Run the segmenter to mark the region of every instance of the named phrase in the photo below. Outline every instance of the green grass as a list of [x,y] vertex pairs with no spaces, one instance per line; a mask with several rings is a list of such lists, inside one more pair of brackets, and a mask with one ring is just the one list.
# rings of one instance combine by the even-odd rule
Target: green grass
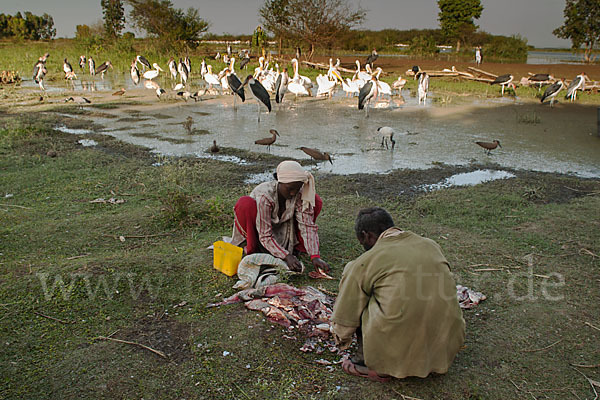
[[[550,398],[589,397],[593,394],[587,381],[569,364],[598,364],[600,357],[596,331],[585,323],[600,327],[598,281],[600,229],[598,218],[600,181],[522,172],[519,177],[466,188],[446,189],[413,197],[398,197],[371,190],[354,177],[334,176],[317,178],[319,191],[326,203],[319,221],[323,258],[332,264],[334,277],[339,278],[344,264],[362,253],[353,233],[353,218],[361,207],[381,204],[391,211],[398,225],[438,241],[460,283],[484,292],[489,298],[475,309],[463,312],[467,323],[467,342],[447,374],[423,379],[410,378],[383,385],[345,375],[337,365],[331,373],[314,361],[319,358],[336,359],[332,354],[304,354],[298,350],[300,343],[282,338],[282,330],[239,305],[207,309],[205,304],[232,293],[233,280],[212,269],[212,253],[204,249],[214,240],[231,232],[231,210],[238,197],[252,189],[242,183],[247,171],[239,166],[209,160],[161,159],[162,167],[151,166],[157,159],[142,150],[118,142],[108,136],[92,135],[99,148],[81,148],[73,137],[50,129],[57,121],[50,113],[0,118],[0,333],[2,374],[0,388],[1,398],[152,398],[401,399],[402,395],[425,399],[463,399]],[[170,354],[169,362],[141,348],[94,339],[113,334],[115,338],[141,343]],[[127,201],[121,204],[96,204],[90,200],[113,197]],[[295,285],[316,284],[305,276],[290,280]],[[403,182],[411,175],[398,172],[386,178]],[[598,379],[597,369],[580,369],[592,379]],[[337,281],[318,282],[335,292]],[[265,165],[275,166],[277,158],[262,159]],[[531,268],[523,257],[534,254]],[[46,156],[48,149],[56,150],[57,157]],[[481,267],[500,270],[477,272]],[[39,313],[68,323],[47,319]],[[556,285],[563,276],[565,285]]]

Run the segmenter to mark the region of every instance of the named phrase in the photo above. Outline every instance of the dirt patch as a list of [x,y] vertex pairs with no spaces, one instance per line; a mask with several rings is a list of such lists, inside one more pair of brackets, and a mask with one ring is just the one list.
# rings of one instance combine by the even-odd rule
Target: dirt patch
[[[160,351],[166,354],[169,360],[178,364],[192,358],[189,340],[191,332],[191,326],[174,320],[167,316],[163,315],[159,317],[146,317],[136,322],[133,326],[122,331],[118,338],[139,343]],[[148,351],[147,353],[149,357],[158,357]]]

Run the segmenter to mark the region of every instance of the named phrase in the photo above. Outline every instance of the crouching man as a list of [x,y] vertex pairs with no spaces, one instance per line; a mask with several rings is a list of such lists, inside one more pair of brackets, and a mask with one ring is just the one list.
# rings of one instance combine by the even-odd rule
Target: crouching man
[[390,214],[382,208],[375,207],[361,210],[356,219],[355,228],[357,239],[367,252],[345,266],[340,283],[339,293],[334,306],[332,321],[333,332],[341,349],[350,347],[353,333],[357,333],[358,347],[355,356],[342,362],[344,372],[384,383],[392,377],[401,378],[409,376],[425,377],[432,373],[446,373],[455,356],[463,344],[465,336],[465,324],[457,299],[455,282],[450,273],[449,266],[437,243],[414,233],[396,228]]

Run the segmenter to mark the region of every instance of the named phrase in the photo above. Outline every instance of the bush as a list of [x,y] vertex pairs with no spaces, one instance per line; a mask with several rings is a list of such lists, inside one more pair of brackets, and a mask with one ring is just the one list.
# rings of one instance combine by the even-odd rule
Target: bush
[[510,37],[502,36],[493,36],[488,44],[486,44],[484,50],[484,59],[509,60],[523,62],[527,61],[527,53],[528,51],[527,40],[519,35],[514,35]]
[[433,36],[417,36],[412,39],[409,48],[409,54],[416,56],[430,56],[435,54],[439,52],[439,50],[436,46]]

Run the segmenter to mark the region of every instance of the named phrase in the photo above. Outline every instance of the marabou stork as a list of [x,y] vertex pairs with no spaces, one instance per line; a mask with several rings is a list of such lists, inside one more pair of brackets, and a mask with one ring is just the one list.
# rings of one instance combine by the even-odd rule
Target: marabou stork
[[79,63],[80,69],[82,69],[83,70],[85,66],[87,61],[85,55],[81,55],[79,58]]
[[63,66],[63,70],[66,76],[70,74],[71,73],[73,73],[73,69],[71,65],[68,61],[66,57],[64,60]]
[[376,98],[378,93],[378,87],[376,78],[373,75],[370,80],[362,87],[359,93],[358,100],[358,109],[361,110],[365,107],[366,117],[368,117],[368,113],[371,99]]
[[250,61],[250,57],[248,53],[245,53],[243,58],[241,59],[240,64],[240,70],[246,68],[247,68],[247,66]]
[[283,68],[282,73],[278,77],[276,81],[275,88],[275,99],[276,103],[282,103],[289,81],[289,77],[288,73],[287,68]]
[[170,71],[171,75],[171,79],[174,80],[176,79],[178,71],[177,70],[177,63],[176,63],[174,58],[172,57],[171,56],[168,62],[168,67]]
[[499,76],[490,84],[492,85],[499,84],[502,86],[502,96],[503,96],[505,89],[506,86],[510,87],[512,86],[514,91],[514,84],[512,84],[513,79],[513,75],[511,74],[507,74]]
[[188,78],[192,71],[191,62],[188,56],[186,54],[183,61],[187,68],[188,76]]
[[271,110],[271,104],[269,95],[267,91],[262,84],[258,81],[254,79],[252,75],[248,75],[241,87],[248,85],[251,95],[257,100],[258,110],[258,122],[260,122],[260,107],[261,103],[267,108],[269,113]]
[[369,64],[371,67],[372,69],[374,63],[378,57],[378,54],[375,48],[372,52],[367,58],[365,64]]
[[553,104],[557,95],[564,87],[564,83],[562,79],[547,87],[541,99],[541,103],[542,103],[548,98],[550,98],[550,106],[553,107]]
[[528,81],[531,82],[538,84],[538,91],[540,91],[543,84],[547,83],[550,81],[554,80],[553,76],[549,74],[538,73],[533,75],[528,78]]
[[95,76],[96,72],[94,71],[96,70],[95,66],[95,62],[91,56],[88,60],[89,70],[91,76]]
[[270,146],[274,143],[275,143],[277,136],[280,136],[278,132],[274,129],[270,129],[271,137],[267,138],[260,139],[255,141],[255,144],[263,145],[267,145],[267,149],[270,153]]
[[136,86],[139,84],[140,80],[140,73],[137,67],[137,64],[135,59],[134,59],[131,64],[130,74],[133,82]]
[[571,102],[575,100],[576,100],[576,94],[577,90],[584,90],[585,78],[585,73],[583,73],[579,75],[568,85],[567,89],[567,93],[565,97],[565,99],[570,99]]
[[150,63],[149,62],[145,57],[141,55],[137,55],[135,60],[141,64],[143,68],[143,72],[145,72],[146,68],[150,69],[151,67]]
[[236,97],[239,96],[243,103],[245,100],[245,95],[242,83],[236,75],[229,70],[226,75],[228,84],[232,91],[234,98],[234,110],[236,110]]
[[35,65],[33,71],[33,80],[39,85],[40,89],[45,91],[45,88],[43,84],[43,80],[47,71],[46,67],[45,66],[45,62],[40,60]]
[[101,73],[101,77],[103,80],[104,73],[108,70],[109,66],[111,68],[113,68],[113,66],[110,61],[106,61],[100,65],[96,70],[95,74]]
[[180,58],[177,67],[177,71],[179,72],[181,80],[179,81],[185,85],[187,84],[187,81],[189,77],[189,70],[185,62]]

